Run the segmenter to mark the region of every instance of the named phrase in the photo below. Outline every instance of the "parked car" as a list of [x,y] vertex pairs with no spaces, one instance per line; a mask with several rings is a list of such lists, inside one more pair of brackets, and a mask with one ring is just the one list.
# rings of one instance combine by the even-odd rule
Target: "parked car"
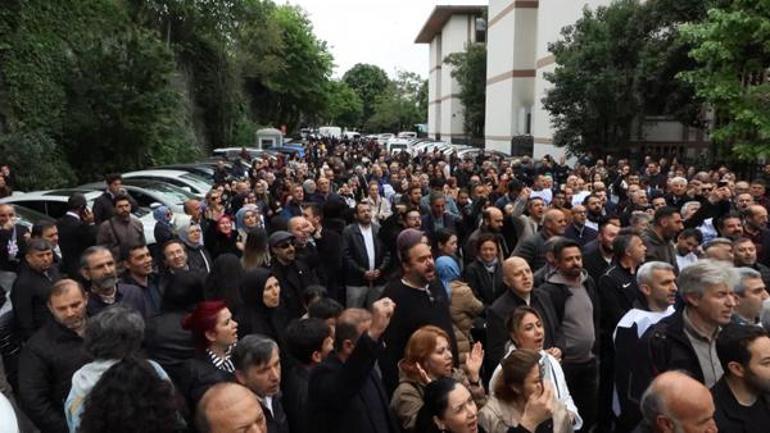
[[44,214],[28,208],[21,206],[14,205],[15,214],[17,219],[17,223],[21,224],[30,229],[35,224],[47,222],[55,222],[54,219]]
[[[23,207],[31,209],[40,214],[43,214],[55,220],[65,215],[67,211],[67,203],[71,195],[79,191],[84,194],[89,208],[93,208],[93,203],[97,197],[101,195],[103,191],[91,191],[80,189],[63,189],[61,190],[53,190],[30,192],[0,199],[0,203],[7,203],[12,204],[16,207]],[[143,224],[145,237],[148,245],[155,243],[154,232],[155,222],[152,213],[140,207],[132,212]]]
[[[183,204],[187,199],[199,198],[199,196],[184,189],[161,181],[150,180],[138,178],[124,179],[123,186],[125,190],[135,199],[140,207],[149,210],[161,205],[168,206],[174,213],[184,214]],[[78,188],[90,190],[104,190],[106,187],[104,182],[95,182],[79,186]]]
[[212,183],[202,176],[190,172],[179,170],[151,169],[126,173],[122,174],[125,184],[127,179],[141,179],[159,181],[180,187],[189,191],[202,197],[211,189]]

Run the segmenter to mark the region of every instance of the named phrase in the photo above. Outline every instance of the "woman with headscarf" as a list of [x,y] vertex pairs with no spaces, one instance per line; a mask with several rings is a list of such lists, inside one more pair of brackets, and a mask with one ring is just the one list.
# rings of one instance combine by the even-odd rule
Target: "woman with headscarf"
[[194,271],[206,275],[211,272],[213,261],[209,253],[204,246],[201,226],[197,224],[191,223],[179,231],[179,236],[184,244],[188,259],[188,267],[190,271]]
[[214,259],[223,254],[230,253],[234,254],[240,258],[241,252],[237,247],[237,233],[234,229],[231,217],[224,215],[217,220],[215,224],[211,224],[207,230],[204,239],[204,244]]
[[215,299],[220,299],[225,301],[235,316],[243,304],[239,289],[244,273],[238,257],[232,254],[223,254],[215,259],[211,271],[206,280],[204,290],[204,296],[206,300]]
[[249,271],[258,268],[269,268],[271,260],[268,243],[268,233],[264,228],[258,227],[249,231],[247,235],[242,257],[241,262],[245,271]]
[[450,314],[452,318],[454,332],[457,343],[460,365],[464,366],[472,344],[471,330],[475,320],[484,310],[484,304],[475,297],[470,286],[460,279],[460,270],[456,261],[449,256],[442,256],[437,259],[435,264],[437,274],[443,285],[450,299]]
[[239,315],[239,319],[241,335],[245,335],[257,333],[268,336],[283,346],[283,332],[289,321],[285,310],[281,302],[280,293],[281,289],[279,281],[269,269],[257,268],[244,274],[240,287],[240,294],[243,300],[244,304]]
[[156,245],[162,245],[169,240],[177,238],[177,233],[173,223],[173,213],[167,206],[161,205],[153,210],[153,217],[156,222],[154,229],[154,234]]
[[240,251],[244,251],[247,236],[249,231],[262,225],[260,220],[261,218],[258,208],[253,204],[246,204],[236,214],[235,219],[237,235],[236,246]]

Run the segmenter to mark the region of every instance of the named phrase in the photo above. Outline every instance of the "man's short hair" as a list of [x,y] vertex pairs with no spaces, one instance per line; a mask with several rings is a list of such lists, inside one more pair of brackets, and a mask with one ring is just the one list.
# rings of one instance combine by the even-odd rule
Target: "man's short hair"
[[132,243],[127,245],[121,246],[120,251],[120,261],[126,261],[131,258],[131,254],[135,251],[143,248],[147,248],[147,244],[138,242],[140,243]]
[[302,208],[310,211],[314,217],[319,217],[323,220],[323,208],[318,203],[312,202],[308,202],[303,204]]
[[311,318],[316,318],[324,320],[335,319],[341,314],[344,308],[339,302],[329,297],[323,297],[308,306],[308,316]]
[[634,237],[640,237],[639,233],[631,227],[627,227],[620,230],[612,245],[613,250],[613,254],[615,259],[619,259],[623,257],[629,247],[631,242]]
[[105,181],[107,185],[109,185],[118,180],[122,180],[122,175],[119,173],[109,173],[105,175]]
[[38,238],[42,237],[44,232],[52,228],[56,227],[56,223],[49,221],[45,221],[34,224],[30,233],[32,238]]
[[120,193],[115,197],[114,201],[115,205],[122,201],[128,201],[130,204],[131,200],[131,199],[129,195],[128,194]]
[[675,214],[680,214],[679,210],[673,207],[669,206],[665,206],[656,210],[654,214],[653,221],[654,225],[660,225],[663,219],[669,218]]
[[643,264],[638,268],[636,277],[637,283],[640,286],[644,284],[648,285],[652,284],[653,276],[654,271],[663,270],[674,272],[674,267],[670,263],[659,261],[650,261]]
[[286,329],[286,344],[287,352],[303,364],[307,365],[312,363],[312,356],[314,352],[322,350],[323,344],[326,339],[332,336],[331,328],[324,320],[317,318],[306,318],[292,321]]
[[692,238],[694,237],[698,243],[698,244],[702,243],[703,239],[703,235],[699,229],[695,228],[688,228],[683,230],[683,231],[679,233],[678,238],[685,239]]
[[136,310],[117,304],[105,309],[88,321],[84,339],[84,348],[96,359],[121,359],[139,352],[144,336],[145,324],[143,318]]
[[179,244],[182,248],[183,249],[185,248],[185,244],[179,239],[175,238],[167,241],[162,244],[161,249],[161,253],[165,254],[167,248],[172,245],[175,244]]
[[86,293],[85,289],[80,283],[73,279],[65,278],[59,280],[54,283],[48,295],[49,302],[53,297],[59,296],[65,293],[70,289],[74,287],[78,289],[85,298]]
[[355,342],[360,336],[358,332],[358,327],[365,322],[373,320],[370,312],[364,309],[358,308],[350,308],[345,310],[344,310],[338,319],[335,328],[335,336],[334,347],[337,352],[340,352],[343,348],[344,342],[349,340]]
[[442,199],[446,199],[443,193],[443,192],[436,191],[432,191],[429,195],[429,204],[432,205],[437,201]]
[[53,249],[51,243],[44,239],[40,238],[32,238],[27,241],[26,246],[26,253],[38,252],[42,252],[49,251]]
[[762,279],[762,275],[760,272],[748,267],[740,267],[735,269],[737,276],[737,282],[733,288],[733,290],[736,295],[743,296],[746,290],[746,286],[744,281],[748,279]]
[[767,337],[768,335],[764,329],[758,326],[734,324],[729,324],[722,329],[717,337],[716,348],[720,363],[725,374],[729,374],[728,363],[735,362],[745,367],[750,363],[751,355],[748,346],[760,337]]
[[560,259],[564,249],[571,248],[575,247],[580,249],[580,244],[574,240],[567,238],[563,238],[556,242],[553,247],[554,257],[558,260]]
[[237,346],[233,351],[231,359],[235,368],[243,372],[254,366],[263,365],[269,362],[272,357],[273,352],[278,346],[274,340],[266,336],[258,334],[250,334],[239,340]]
[[714,220],[714,224],[717,229],[721,233],[724,227],[725,222],[730,219],[735,219],[742,220],[742,216],[738,213],[733,211],[731,211]]
[[84,194],[79,192],[76,192],[71,195],[68,200],[67,205],[67,209],[70,211],[80,211],[87,206],[87,201]]
[[98,253],[107,252],[111,254],[110,250],[102,246],[96,245],[87,248],[81,255],[80,260],[80,269],[84,269],[88,268],[88,259],[93,255]]
[[680,273],[677,279],[677,285],[682,296],[684,297],[688,294],[693,294],[702,297],[705,292],[707,286],[711,286],[719,284],[725,284],[732,289],[737,281],[737,275],[732,265],[721,261],[710,259],[701,259],[683,269]]
[[702,249],[705,251],[709,249],[714,246],[720,245],[724,245],[732,247],[733,243],[730,239],[722,237],[718,237],[713,239],[712,239],[702,245]]

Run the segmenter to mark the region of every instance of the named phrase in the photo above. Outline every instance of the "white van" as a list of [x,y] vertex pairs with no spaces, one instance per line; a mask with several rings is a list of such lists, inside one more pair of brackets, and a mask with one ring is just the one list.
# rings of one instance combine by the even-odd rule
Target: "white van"
[[318,132],[321,137],[336,138],[342,138],[342,128],[335,126],[322,126],[324,127],[319,127]]

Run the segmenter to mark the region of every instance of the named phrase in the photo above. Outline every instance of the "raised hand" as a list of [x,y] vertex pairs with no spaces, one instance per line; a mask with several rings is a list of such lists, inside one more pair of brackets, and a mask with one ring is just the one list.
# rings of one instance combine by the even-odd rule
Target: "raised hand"
[[386,297],[375,302],[372,306],[372,321],[368,331],[369,336],[374,340],[378,340],[388,326],[395,309],[396,305],[391,299]]
[[484,356],[484,351],[482,346],[480,342],[476,342],[473,346],[471,350],[466,359],[466,367],[468,371],[469,380],[472,382],[479,382],[479,373],[483,362]]

